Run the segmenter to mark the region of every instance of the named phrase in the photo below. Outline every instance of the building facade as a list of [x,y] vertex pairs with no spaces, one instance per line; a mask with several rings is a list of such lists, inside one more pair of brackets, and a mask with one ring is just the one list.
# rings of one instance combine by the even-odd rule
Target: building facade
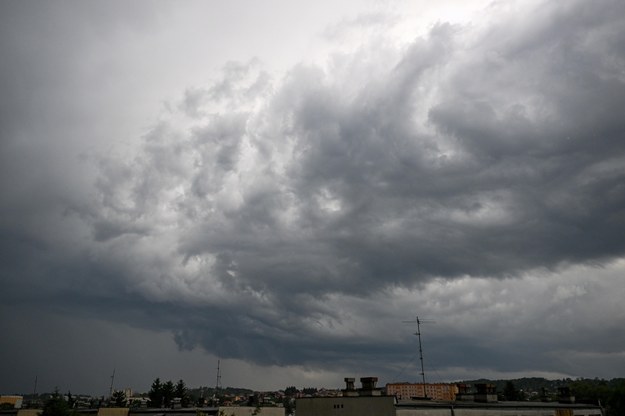
[[[376,377],[361,378],[362,388],[354,389],[354,378],[345,378],[346,387],[342,392],[342,397],[322,397],[300,398],[296,400],[296,416],[603,416],[603,410],[597,405],[576,404],[573,399],[562,402],[498,402],[494,384],[477,384],[474,392],[464,391],[457,395],[457,400],[433,399],[436,394],[444,395],[454,391],[455,384],[434,384],[425,386],[428,399],[423,399],[423,384],[397,383],[387,385],[387,393],[398,387],[397,395],[404,394],[410,397],[400,400],[397,396],[385,395],[375,387]],[[413,396],[411,389],[417,389]]]
[[408,400],[414,398],[426,398],[434,400],[447,401],[452,401],[456,399],[456,395],[458,392],[458,388],[456,384],[442,383],[426,383],[424,388],[424,383],[412,383],[405,382],[401,383],[391,383],[386,385],[386,394],[395,397],[399,400]]
[[9,405],[13,406],[13,408],[18,409],[22,407],[23,400],[23,396],[13,395],[1,395],[0,398],[0,405],[8,404]]

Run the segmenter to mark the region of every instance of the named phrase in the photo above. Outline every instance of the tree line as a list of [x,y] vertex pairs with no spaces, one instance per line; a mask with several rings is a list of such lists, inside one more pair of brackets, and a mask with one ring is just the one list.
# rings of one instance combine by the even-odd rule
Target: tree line
[[186,385],[182,379],[175,384],[170,380],[165,382],[161,382],[160,378],[156,378],[153,382],[150,390],[148,393],[148,400],[149,398],[148,406],[159,408],[165,407],[168,408],[173,406],[174,399],[179,399],[179,403],[181,407],[186,407],[189,405],[190,399]]
[[625,378],[617,378],[612,380],[594,379],[580,379],[573,381],[569,384],[571,391],[575,397],[576,402],[581,403],[587,403],[600,404],[606,411],[606,416],[620,416],[625,415]]
[[483,379],[464,382],[470,384],[487,382],[496,385],[499,400],[520,401],[534,400],[543,401],[558,401],[558,389],[564,387],[568,388],[576,403],[592,404],[601,406],[605,412],[605,416],[625,416],[625,378],[617,378],[609,380],[599,379],[586,379],[582,378],[574,380],[570,379],[552,380],[541,378],[523,378],[511,380],[493,380]]

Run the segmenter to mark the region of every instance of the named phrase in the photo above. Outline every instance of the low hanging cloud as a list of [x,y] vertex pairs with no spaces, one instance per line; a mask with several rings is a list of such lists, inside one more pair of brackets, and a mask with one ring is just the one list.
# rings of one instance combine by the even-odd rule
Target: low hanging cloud
[[[311,348],[310,360],[325,347],[311,343],[317,336],[305,321],[314,316],[340,321],[340,315],[316,300],[335,294],[357,294],[364,297],[393,286],[410,288],[436,278],[452,279],[466,276],[513,277],[534,269],[556,269],[578,264],[601,264],[624,255],[625,148],[621,137],[625,127],[619,110],[625,107],[624,57],[618,46],[623,37],[620,4],[593,9],[580,4],[541,7],[533,25],[518,27],[507,19],[485,28],[436,24],[425,38],[415,40],[383,71],[373,71],[370,79],[353,85],[350,76],[365,77],[369,69],[356,52],[346,71],[302,65],[292,69],[284,79],[272,80],[257,61],[225,66],[223,79],[207,87],[187,90],[179,107],[147,134],[137,154],[126,160],[104,160],[98,188],[102,209],[94,213],[93,234],[113,257],[132,255],[136,264],[125,264],[123,283],[127,290],[152,301],[167,301],[180,295],[186,303],[220,319],[204,318],[176,335],[180,345],[190,348],[199,344],[225,355],[288,362],[289,350]],[[221,318],[225,310],[233,312],[228,319]]]
[[[65,300],[77,295],[88,304],[78,308],[142,326],[170,329],[181,349],[201,347],[222,357],[240,358],[267,365],[349,363],[383,353],[388,358],[406,354],[396,335],[372,336],[355,315],[385,321],[397,318],[381,306],[401,296],[456,281],[500,282],[547,270],[558,272],[576,267],[610,264],[625,254],[625,122],[621,114],[625,104],[624,4],[606,1],[599,7],[580,2],[535,5],[522,12],[491,9],[498,18],[483,26],[438,23],[424,36],[399,49],[378,41],[373,51],[365,45],[352,53],[333,56],[326,66],[300,64],[281,78],[273,78],[257,60],[225,65],[222,77],[210,85],[189,87],[128,155],[94,157],[98,176],[86,199],[68,205],[63,213],[74,234],[25,271],[30,277],[18,284],[59,279],[49,291]],[[562,287],[551,300],[560,301],[584,295],[582,287]],[[5,259],[5,268],[21,268],[22,249],[13,247],[15,259]],[[107,306],[112,298],[119,309],[119,316]],[[37,246],[23,234],[19,244]],[[381,64],[374,56],[393,58]]]

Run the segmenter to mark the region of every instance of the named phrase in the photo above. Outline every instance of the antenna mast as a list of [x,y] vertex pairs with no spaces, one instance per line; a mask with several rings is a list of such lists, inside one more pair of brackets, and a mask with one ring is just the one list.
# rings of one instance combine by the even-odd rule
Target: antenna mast
[[115,374],[115,367],[114,369],[111,377],[111,381],[109,393],[109,397],[112,397],[113,391],[114,380]]
[[424,368],[423,355],[421,337],[420,324],[420,320],[418,316],[416,318],[417,326],[417,330],[416,335],[418,336],[419,344],[419,352],[420,356],[421,372],[422,377],[423,389],[424,397],[427,398],[426,388],[425,383],[425,375]]
[[415,321],[403,321],[408,323],[412,323],[416,322],[417,326],[417,331],[414,335],[418,336],[419,348],[419,354],[421,369],[420,373],[422,377],[423,391],[423,395],[427,400],[425,372],[424,370],[423,351],[422,347],[421,334],[420,325],[423,323],[436,323],[432,320],[422,320],[417,316]]
[[218,360],[217,374],[216,379],[216,385],[215,390],[217,390],[220,388],[221,380],[220,364],[220,360]]

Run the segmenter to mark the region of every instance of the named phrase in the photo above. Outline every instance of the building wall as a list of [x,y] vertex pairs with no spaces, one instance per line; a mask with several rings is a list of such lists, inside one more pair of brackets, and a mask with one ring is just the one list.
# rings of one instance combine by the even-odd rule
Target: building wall
[[253,416],[251,415],[260,416],[285,416],[285,409],[282,407],[261,407],[237,406],[230,407],[219,407],[218,415],[225,416]]
[[[423,383],[394,383],[386,385],[386,395],[394,396],[401,400],[409,399],[413,397],[423,397]],[[454,384],[440,383],[426,383],[425,386],[427,397],[434,400],[445,401],[454,401],[459,388]]]
[[22,407],[23,400],[23,396],[11,395],[3,395],[1,396],[0,397],[0,404],[8,404],[13,405],[14,409],[18,409]]
[[97,416],[128,416],[129,412],[129,408],[99,408],[97,414]]
[[425,408],[397,409],[396,416],[490,416],[602,416],[601,411],[596,408],[574,409],[534,408],[499,408],[495,407],[487,408],[454,408],[452,412],[451,406],[448,408]]
[[21,409],[17,412],[17,416],[39,416],[42,412],[44,410],[40,409]]
[[[450,416],[451,412],[449,408],[442,408],[438,409],[397,409],[396,416]],[[454,412],[454,416],[457,416],[458,414]]]
[[301,398],[296,400],[296,412],[297,416],[395,416],[394,398],[389,396],[373,396],[369,397],[342,397],[320,398]]

